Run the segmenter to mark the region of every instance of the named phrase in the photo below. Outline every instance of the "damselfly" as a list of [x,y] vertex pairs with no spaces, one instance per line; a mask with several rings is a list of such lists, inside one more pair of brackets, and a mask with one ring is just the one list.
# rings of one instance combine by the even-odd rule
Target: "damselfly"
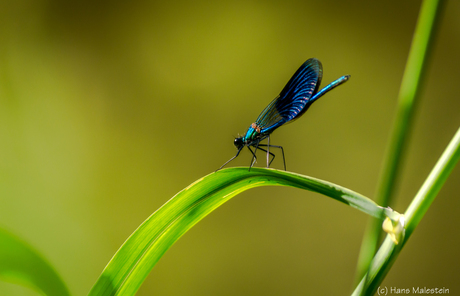
[[[322,78],[322,64],[318,59],[312,58],[306,61],[295,73],[277,97],[264,109],[255,122],[251,124],[245,135],[234,140],[234,145],[238,149],[237,154],[221,166],[219,169],[221,169],[240,154],[241,151],[246,145],[253,155],[249,169],[253,166],[257,158],[256,155],[257,148],[267,153],[267,166],[268,168],[276,156],[270,151],[270,147],[281,149],[283,157],[284,169],[286,170],[284,151],[282,147],[270,144],[270,134],[277,128],[298,118],[305,113],[312,103],[329,91],[347,81],[351,75],[346,75],[339,78],[320,90],[319,88]],[[268,140],[267,144],[260,143],[264,138]],[[270,155],[273,157],[270,161]],[[250,148],[253,147],[254,151]]]

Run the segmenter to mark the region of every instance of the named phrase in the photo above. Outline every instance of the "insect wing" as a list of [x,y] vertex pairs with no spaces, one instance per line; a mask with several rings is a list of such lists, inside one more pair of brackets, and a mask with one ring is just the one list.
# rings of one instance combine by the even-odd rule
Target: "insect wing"
[[262,112],[257,119],[256,124],[262,129],[261,133],[269,133],[278,127],[302,115],[308,108],[310,99],[318,90],[322,77],[322,66],[319,60],[313,58],[306,61],[295,73],[288,82],[281,92],[279,96],[274,99]]

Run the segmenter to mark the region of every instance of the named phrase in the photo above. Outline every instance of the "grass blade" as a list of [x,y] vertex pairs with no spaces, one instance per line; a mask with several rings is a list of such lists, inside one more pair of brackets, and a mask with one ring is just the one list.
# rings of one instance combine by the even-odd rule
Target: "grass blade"
[[[426,68],[430,49],[437,24],[440,18],[442,1],[438,0],[424,0],[422,5],[416,29],[414,35],[399,94],[397,112],[385,158],[384,166],[380,178],[376,194],[376,202],[384,207],[390,205],[390,198],[395,191],[399,168],[402,162],[402,156],[405,148],[412,119],[417,99],[418,99],[422,83],[422,79]],[[376,220],[370,220],[366,230],[363,239],[357,266],[356,279],[359,280],[365,273],[375,253],[381,234],[381,226]]]
[[180,192],[154,213],[132,234],[114,256],[102,273],[89,295],[134,295],[150,271],[162,256],[185,232],[211,212],[237,194],[248,189],[261,186],[289,186],[308,190],[323,194],[360,210],[372,216],[382,219],[388,216],[393,219],[400,215],[388,208],[382,208],[371,200],[355,192],[335,184],[321,180],[289,172],[259,168],[252,168],[250,172],[245,168],[229,168],[210,174],[195,182]]
[[39,253],[26,243],[7,231],[0,229],[0,279],[10,282],[26,286],[50,296],[65,296],[70,295],[66,287],[54,269]]
[[460,161],[460,127],[431,172],[409,206],[404,215],[405,219],[405,238],[400,244],[396,245],[387,237],[372,261],[367,274],[361,281],[352,295],[373,295],[393,264],[402,248],[409,238],[434,200],[443,185],[455,166]]

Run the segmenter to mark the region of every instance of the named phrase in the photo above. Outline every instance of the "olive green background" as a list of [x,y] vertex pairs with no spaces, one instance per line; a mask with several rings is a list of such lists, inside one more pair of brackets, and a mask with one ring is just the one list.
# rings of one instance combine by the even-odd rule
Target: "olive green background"
[[[323,62],[323,86],[340,76],[350,74],[352,79],[316,102],[300,120],[274,131],[270,143],[284,146],[288,170],[328,180],[373,198],[396,107],[396,101],[421,1],[123,1],[4,1],[0,5],[0,227],[10,230],[36,247],[57,268],[73,295],[85,295],[121,244],[146,218],[181,189],[219,167],[235,153],[233,138],[244,133],[266,105],[275,97],[298,67],[307,59],[314,56]],[[352,291],[355,266],[367,217],[358,211],[318,194],[294,189],[268,187],[244,192],[200,222],[165,254],[136,295],[347,295]],[[403,165],[399,189],[392,207],[403,213],[460,124],[460,3],[448,0],[438,31]],[[382,284],[388,288],[447,287],[452,295],[460,293],[459,272],[460,170],[457,166]],[[0,282],[0,295],[39,295],[28,289]],[[251,156],[246,150],[231,165],[248,166]],[[280,153],[272,166],[282,168]]]

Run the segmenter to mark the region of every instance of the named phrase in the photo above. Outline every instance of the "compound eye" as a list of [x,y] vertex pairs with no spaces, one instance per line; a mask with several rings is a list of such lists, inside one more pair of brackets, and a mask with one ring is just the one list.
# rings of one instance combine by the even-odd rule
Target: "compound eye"
[[241,137],[239,138],[235,138],[234,143],[234,144],[237,148],[241,148],[239,147],[243,146],[243,141]]

